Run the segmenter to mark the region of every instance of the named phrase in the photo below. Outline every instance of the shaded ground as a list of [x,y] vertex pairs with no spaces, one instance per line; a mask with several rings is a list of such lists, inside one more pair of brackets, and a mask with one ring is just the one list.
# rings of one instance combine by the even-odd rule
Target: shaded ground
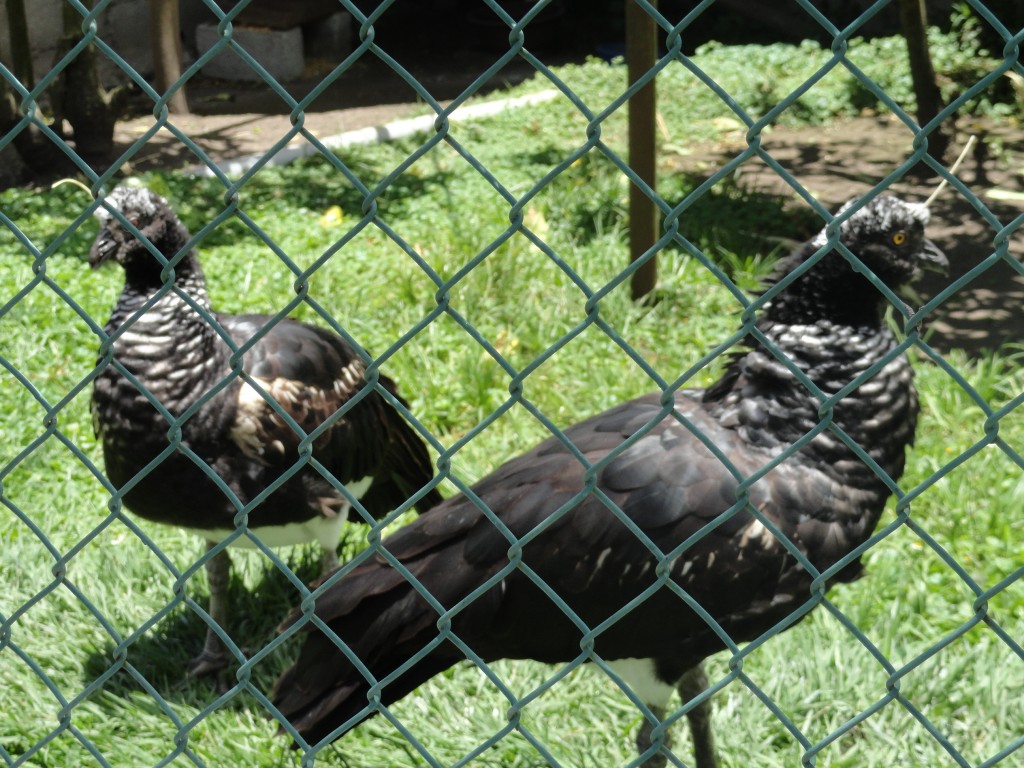
[[[958,153],[972,133],[978,138],[975,147],[955,175],[996,217],[992,224],[961,194],[949,187],[930,205],[932,220],[927,232],[950,259],[949,277],[929,277],[921,287],[923,295],[933,296],[989,259],[996,249],[996,241],[1008,240],[1008,254],[1019,264],[1024,257],[1024,134],[1019,126],[981,122],[964,126],[957,138]],[[762,147],[805,188],[832,210],[850,198],[864,193],[895,169],[913,152],[911,132],[899,121],[886,118],[861,118],[824,127],[777,128],[762,137]],[[1024,341],[1024,277],[1006,258],[975,274],[970,282],[942,303],[930,325],[932,343],[940,349],[963,348],[973,352]],[[679,168],[709,175],[748,147],[740,132],[721,143],[691,148],[692,152],[673,161]],[[793,188],[759,157],[741,166],[736,175],[743,186],[767,193],[794,196]],[[911,200],[926,200],[935,189],[939,180],[930,173],[919,177],[908,175],[890,190]],[[996,238],[1000,230],[1016,221],[1017,227]]]
[[[471,87],[478,96],[534,76],[534,68],[519,55],[498,66],[509,53],[509,30],[490,12],[461,11],[457,0],[404,4],[401,13],[385,13],[374,22],[374,41],[394,59],[388,63],[369,52],[353,61],[341,75],[323,87],[332,65],[310,58],[303,79],[285,86],[296,101],[317,93],[305,110],[304,127],[321,138],[426,112],[418,88],[445,104]],[[929,233],[951,259],[951,276],[931,281],[924,289],[934,295],[992,255],[998,230],[1024,214],[1024,131],[1013,125],[963,124],[956,143],[961,147],[971,132],[979,137],[977,148],[958,171],[958,178],[988,207],[996,221],[988,221],[964,196],[950,189],[934,202]],[[896,120],[866,117],[832,126],[797,129],[777,128],[763,136],[761,144],[774,160],[830,209],[870,189],[913,152],[912,135]],[[212,81],[201,77],[190,81],[188,95],[193,114],[173,122],[217,162],[270,149],[293,129],[286,100],[263,84]],[[931,324],[935,346],[978,350],[1024,340],[1024,277],[1006,260],[983,272],[943,303]],[[591,0],[566,0],[552,4],[528,25],[529,50],[550,66],[580,60],[599,51],[612,54],[607,41],[622,40],[621,20],[593,12]],[[710,175],[748,146],[739,131],[716,143],[688,146],[675,153],[663,151],[662,170]],[[197,158],[169,133],[164,130],[152,137],[129,164],[138,171],[150,167],[181,168],[197,164]],[[792,188],[759,158],[743,165],[736,174],[742,186],[795,198]],[[925,200],[935,188],[934,176],[906,177],[892,191],[915,200]],[[122,150],[153,126],[151,116],[119,123],[116,136]],[[1024,256],[1024,227],[1016,228],[1008,252],[1019,262]],[[741,6],[739,19],[750,19],[750,4],[729,1],[728,6]],[[507,0],[520,14],[531,4],[525,0]],[[1018,199],[992,197],[993,189],[1016,194]],[[752,24],[742,22],[731,33],[750,31]],[[663,9],[682,5],[674,0],[664,0]],[[693,30],[691,45],[703,39]]]

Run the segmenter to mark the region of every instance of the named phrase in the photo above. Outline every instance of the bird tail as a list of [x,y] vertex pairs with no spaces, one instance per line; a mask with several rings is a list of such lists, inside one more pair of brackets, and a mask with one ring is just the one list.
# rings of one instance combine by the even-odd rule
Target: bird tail
[[[433,477],[433,469],[425,444],[398,413],[394,411],[394,419],[399,423],[389,444],[385,464],[392,471],[383,475],[371,485],[362,501],[367,510],[385,510],[385,514],[406,501],[411,495],[420,491]],[[421,514],[444,500],[435,486],[429,490],[413,504]]]
[[[389,438],[383,464],[389,471],[380,473],[361,500],[362,505],[378,520],[406,501],[412,495],[418,492],[431,481],[434,475],[433,467],[425,444],[413,428],[395,408],[385,407],[382,414],[382,427],[387,430]],[[434,486],[413,504],[420,514],[440,503],[444,499]],[[396,386],[391,380],[381,376],[381,383],[406,408],[408,404],[398,394]]]
[[[449,640],[438,641],[438,611],[391,565],[379,558],[359,566],[315,599],[315,614],[337,637],[338,641],[309,622],[301,631],[307,633],[297,661],[279,677],[271,697],[274,704],[295,730],[311,745],[330,735],[334,739],[462,659],[466,658]],[[280,627],[282,631],[304,620],[302,611],[296,608]],[[422,657],[384,686],[377,685],[416,656]],[[411,568],[421,571],[414,563]]]

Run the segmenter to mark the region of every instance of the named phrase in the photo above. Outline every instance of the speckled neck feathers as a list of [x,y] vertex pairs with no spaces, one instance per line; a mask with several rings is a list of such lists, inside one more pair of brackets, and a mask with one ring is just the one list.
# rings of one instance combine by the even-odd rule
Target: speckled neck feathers
[[[756,327],[767,340],[765,344],[750,334],[732,360],[723,378],[705,393],[704,400],[724,426],[737,429],[750,444],[779,452],[825,424],[826,428],[800,451],[839,481],[862,487],[874,487],[887,496],[886,484],[842,438],[843,432],[892,478],[898,478],[903,471],[905,450],[912,442],[919,408],[910,365],[903,354],[896,353],[897,343],[884,318],[890,300],[838,251],[828,252],[807,271],[762,305]],[[841,229],[843,244],[874,271],[884,273],[896,291],[915,274],[916,266],[900,267],[897,250],[877,256],[893,228],[920,226],[928,219],[922,208],[881,197],[877,204],[847,221]],[[781,261],[772,285],[811,258],[826,241],[824,232]],[[830,399],[862,377],[862,382],[833,404]],[[810,383],[810,388],[792,369],[797,368]]]
[[[126,269],[126,282],[120,297],[105,327],[106,333],[117,336],[113,342],[114,356],[172,413],[180,413],[200,396],[210,384],[211,375],[225,366],[230,350],[206,318],[214,318],[202,271],[191,252],[176,270],[173,286],[152,282],[152,271]],[[168,349],[176,351],[173,359],[168,356]],[[204,310],[205,318],[198,309]]]
[[[880,493],[888,494],[876,473],[842,440],[839,429],[868,454],[892,478],[899,478],[904,466],[905,449],[913,440],[918,408],[912,370],[904,355],[894,353],[896,342],[889,330],[879,327],[873,332],[823,321],[813,324],[769,323],[763,330],[777,352],[786,357],[822,393],[817,397],[775,354],[760,345],[733,361],[725,378],[704,399],[723,426],[735,428],[749,444],[779,453],[825,424],[827,428],[801,449],[803,454],[836,480],[860,487],[876,485]],[[877,372],[833,404],[826,405],[829,399],[877,365]]]

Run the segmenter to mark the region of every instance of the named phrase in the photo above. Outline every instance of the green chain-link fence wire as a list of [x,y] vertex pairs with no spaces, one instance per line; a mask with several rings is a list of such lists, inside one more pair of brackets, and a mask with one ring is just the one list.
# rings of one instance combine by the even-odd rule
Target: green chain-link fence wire
[[[439,474],[464,493],[470,489],[451,468],[455,455],[513,407],[525,408],[586,464],[552,419],[524,395],[524,381],[571,341],[593,327],[604,333],[664,392],[664,417],[671,414],[672,394],[744,335],[755,334],[755,314],[770,295],[751,301],[685,234],[684,215],[701,197],[751,159],[759,158],[828,224],[829,242],[851,257],[837,239],[838,224],[819,201],[762,146],[762,132],[828,73],[844,67],[913,133],[913,151],[874,187],[878,192],[898,181],[912,167],[923,162],[949,183],[991,228],[991,254],[913,314],[882,284],[875,282],[902,315],[908,335],[892,356],[913,348],[934,362],[985,414],[982,437],[914,488],[891,485],[897,503],[890,522],[828,571],[819,574],[794,546],[789,549],[816,578],[806,603],[792,617],[740,648],[689,595],[668,578],[670,561],[730,517],[745,509],[771,526],[749,502],[748,488],[798,448],[796,444],[752,477],[744,477],[711,442],[697,434],[741,482],[736,505],[671,552],[662,552],[595,487],[600,469],[624,448],[588,469],[580,496],[593,492],[656,554],[659,579],[637,602],[659,589],[671,589],[717,631],[728,650],[728,672],[710,687],[707,697],[737,682],[756,696],[802,748],[801,765],[817,765],[819,753],[894,702],[906,709],[942,746],[950,766],[1016,765],[1024,738],[1022,733],[979,762],[972,762],[901,688],[903,679],[982,623],[1024,664],[1022,644],[989,613],[989,601],[1021,583],[1023,565],[995,585],[983,585],[909,514],[912,502],[982,450],[997,448],[1018,468],[1024,469],[1024,458],[1000,436],[1000,422],[1024,401],[1024,392],[994,410],[957,369],[922,340],[921,325],[935,308],[997,263],[1024,274],[1009,242],[1024,216],[1003,225],[982,200],[927,152],[929,135],[972,98],[1009,71],[1024,75],[1019,53],[1024,31],[1009,31],[980,0],[968,4],[1002,38],[1001,62],[922,127],[846,56],[850,39],[889,3],[879,0],[845,28],[840,29],[808,0],[786,4],[785,13],[804,12],[831,37],[832,59],[768,112],[756,120],[682,50],[682,34],[714,1],[704,0],[679,22],[671,22],[646,0],[636,0],[664,33],[664,53],[648,73],[600,112],[595,112],[527,47],[531,23],[549,3],[539,1],[516,19],[496,0],[479,0],[508,30],[508,49],[445,107],[376,40],[375,25],[384,14],[402,14],[402,4],[386,0],[367,15],[349,0],[338,0],[358,27],[358,46],[302,99],[296,100],[234,39],[232,22],[248,4],[242,1],[228,11],[203,0],[218,22],[219,42],[195,61],[167,93],[160,94],[98,34],[96,21],[112,3],[100,1],[91,9],[69,0],[82,17],[83,40],[28,90],[4,67],[0,72],[16,92],[24,119],[0,141],[0,150],[31,124],[69,156],[95,193],[110,189],[131,161],[161,129],[174,135],[223,185],[225,206],[194,235],[194,243],[229,219],[239,220],[277,255],[294,277],[295,298],[272,317],[271,324],[304,304],[359,348],[356,340],[309,294],[309,279],[364,229],[374,228],[399,247],[435,287],[436,307],[369,364],[368,378],[375,390],[390,397],[377,382],[379,368],[442,316],[456,322],[507,375],[508,398],[453,444],[442,445],[411,412],[405,415],[437,451]],[[45,735],[34,743],[0,744],[6,765],[45,765],[48,745],[58,738],[74,738],[96,766],[127,764],[75,726],[75,710],[119,674],[127,673],[146,694],[145,707],[158,709],[173,725],[163,761],[205,765],[190,739],[196,726],[225,703],[249,696],[273,714],[265,689],[253,680],[254,670],[308,622],[331,634],[313,612],[315,596],[279,557],[245,529],[247,514],[263,497],[244,506],[236,499],[238,529],[225,543],[248,536],[303,596],[304,621],[247,657],[222,628],[214,627],[240,660],[236,683],[187,721],[132,662],[132,646],[183,605],[212,625],[210,617],[189,593],[189,583],[213,553],[180,570],[120,507],[126,488],[114,488],[60,422],[63,409],[91,385],[99,366],[55,402],[33,383],[39,371],[24,371],[2,357],[3,367],[45,410],[44,430],[0,468],[0,483],[47,441],[58,440],[110,494],[110,515],[67,551],[61,551],[31,516],[4,494],[2,503],[50,553],[54,578],[0,618],[0,686],[12,665],[27,665],[52,695],[57,709]],[[668,246],[681,247],[717,277],[743,304],[741,327],[675,380],[666,381],[599,312],[601,301],[627,283],[642,262],[635,262],[606,284],[593,288],[524,219],[528,204],[587,153],[599,153],[649,196],[663,215],[663,234],[644,257],[649,259]],[[427,594],[422,595],[438,611],[438,638],[404,665],[371,687],[369,709],[388,719],[424,763],[442,765],[401,718],[379,702],[380,690],[439,643],[454,642],[508,702],[507,725],[485,738],[456,764],[470,764],[515,731],[533,746],[542,764],[560,765],[554,754],[521,718],[522,713],[585,661],[598,665],[640,710],[645,707],[594,652],[595,638],[634,607],[626,604],[600,626],[590,627],[522,561],[522,549],[572,507],[572,501],[535,530],[518,538],[483,504],[480,509],[509,540],[509,564],[459,603],[447,609]],[[680,202],[668,201],[644,183],[602,138],[602,126],[636,91],[668,67],[684,67],[720,97],[725,110],[746,127],[746,147]],[[827,579],[901,528],[910,530],[959,577],[973,596],[972,618],[932,638],[925,651],[897,667],[861,628],[824,595]],[[744,670],[744,660],[815,606],[830,613],[887,674],[884,695],[816,742]],[[586,139],[524,192],[509,190],[450,130],[449,116],[513,59],[525,60],[588,120]],[[585,319],[519,369],[450,302],[452,290],[490,255],[515,236],[525,237],[578,287]],[[446,280],[379,215],[378,200],[415,162],[443,142],[480,175],[508,205],[508,227]],[[322,93],[364,57],[374,57],[388,66],[437,117],[421,144],[373,188],[305,126],[305,113]],[[522,697],[452,631],[452,618],[513,569],[524,571],[580,627],[580,654]],[[239,206],[239,193],[285,146],[297,138],[310,143],[362,196],[362,216],[337,243],[303,270]],[[226,48],[245,61],[289,108],[292,127],[238,178],[229,178],[175,121],[166,108],[171,95]],[[92,44],[152,101],[154,122],[105,172],[97,173],[37,115],[36,104],[71,60]],[[125,637],[67,574],[67,564],[115,522],[125,525],[157,557],[172,580],[173,600]],[[109,664],[78,691],[65,691],[18,641],[19,620],[46,598],[64,589],[85,607],[116,644]],[[100,318],[94,318],[47,273],[47,259],[88,222],[99,204],[93,202],[42,250],[1,210],[0,219],[20,245],[19,257],[32,260],[34,277],[0,309],[1,318],[38,286],[45,285],[69,306],[101,341],[102,365],[116,365]],[[415,585],[414,577],[379,546],[384,528],[410,507],[412,500],[382,522],[370,522],[369,546],[340,571],[341,575],[369,557],[384,556]],[[819,431],[836,428],[829,418],[834,404],[881,368],[883,360],[831,398],[818,390],[794,365],[789,368],[821,402]],[[318,431],[306,436],[294,473],[308,463],[329,475],[310,455]],[[167,453],[180,449],[180,419],[164,413],[171,427]],[[674,711],[655,733],[656,740],[697,702]],[[236,349],[232,371],[215,389],[231,384],[248,345]],[[312,747],[302,753],[301,763],[312,766],[322,752]],[[861,447],[839,434],[864,462],[874,464]],[[381,745],[380,765],[388,764],[392,744]],[[0,712],[0,718],[19,718],[15,702],[15,711]],[[372,679],[357,657],[353,664]],[[357,397],[332,418],[341,418]],[[196,307],[215,328],[215,319]],[[1023,675],[1019,665],[1007,675]]]

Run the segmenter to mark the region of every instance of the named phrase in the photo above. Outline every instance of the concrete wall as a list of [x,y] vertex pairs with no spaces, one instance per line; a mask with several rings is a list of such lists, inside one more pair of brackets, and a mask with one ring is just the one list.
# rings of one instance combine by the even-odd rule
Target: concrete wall
[[[152,75],[153,68],[150,41],[150,25],[149,0],[112,0],[99,17],[97,23],[100,37],[134,68],[145,76]],[[34,74],[38,81],[54,64],[55,45],[62,32],[64,0],[27,0],[26,5],[30,40],[32,45]],[[215,18],[201,0],[182,0],[180,4],[184,40],[187,48],[193,48],[196,27],[200,21],[211,20]],[[0,59],[6,66],[10,67],[10,47],[5,5],[0,5]],[[104,78],[110,86],[125,79],[115,65],[109,63],[104,65]]]

